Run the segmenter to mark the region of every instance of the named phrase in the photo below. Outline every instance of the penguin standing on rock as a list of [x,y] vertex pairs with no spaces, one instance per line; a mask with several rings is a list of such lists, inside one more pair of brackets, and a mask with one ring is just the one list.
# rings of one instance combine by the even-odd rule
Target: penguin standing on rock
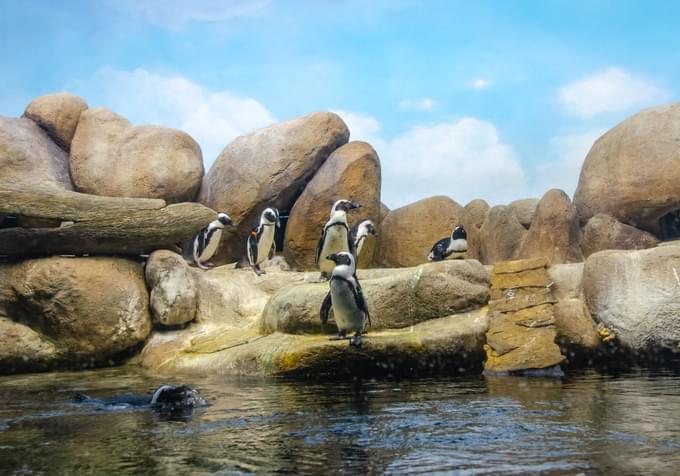
[[233,224],[233,222],[227,213],[218,213],[218,218],[212,222],[198,233],[193,240],[192,245],[192,257],[197,266],[202,269],[210,269],[204,264],[213,257],[217,250],[220,242],[224,226]]
[[251,231],[246,244],[246,250],[248,261],[255,273],[259,276],[266,273],[258,267],[264,261],[273,257],[276,250],[275,239],[275,227],[280,227],[279,211],[275,208],[271,207],[265,209],[261,215],[259,225]]
[[350,240],[349,231],[349,226],[347,220],[347,212],[350,210],[360,208],[360,204],[346,199],[342,199],[335,202],[331,209],[329,221],[324,226],[318,243],[316,257],[316,262],[321,272],[321,279],[327,279],[336,264],[326,257],[342,251],[349,252],[352,250],[353,246]]
[[456,252],[463,252],[467,251],[467,234],[463,226],[464,225],[457,225],[454,229],[450,237],[439,240],[432,248],[428,256],[428,261],[440,261],[445,259],[453,253]]
[[353,226],[350,231],[350,240],[353,246],[353,253],[356,261],[358,262],[365,239],[369,234],[375,236],[376,232],[374,224],[371,220],[364,220],[358,224]]
[[350,339],[350,345],[358,347],[361,345],[361,335],[370,324],[370,313],[356,274],[355,260],[350,252],[340,252],[327,256],[327,259],[336,264],[332,271],[329,285],[330,289],[321,306],[320,317],[322,324],[326,324],[331,307],[332,307],[338,331],[338,335],[330,340],[344,340],[348,331],[356,332]]

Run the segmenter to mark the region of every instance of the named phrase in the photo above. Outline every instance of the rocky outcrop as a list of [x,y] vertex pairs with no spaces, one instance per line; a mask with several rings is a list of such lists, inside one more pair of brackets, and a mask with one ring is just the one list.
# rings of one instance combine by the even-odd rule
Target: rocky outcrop
[[477,229],[480,229],[485,221],[490,208],[487,202],[481,199],[474,199],[464,206],[470,216],[471,221]]
[[57,348],[49,339],[25,325],[14,321],[8,318],[0,316],[0,374],[8,374],[46,370],[56,365],[59,359],[59,353]]
[[[291,210],[287,225],[284,250],[284,256],[293,268],[301,270],[316,269],[315,256],[320,233],[329,218],[329,210],[338,198],[350,199],[361,204],[361,208],[350,213],[348,219],[351,225],[365,219],[371,219],[376,226],[380,221],[380,204],[381,172],[379,159],[374,149],[366,142],[351,142],[335,150],[319,169],[307,185]],[[373,249],[362,250],[363,265],[371,264]]]
[[511,208],[504,206],[495,206],[487,213],[485,221],[480,230],[480,258],[483,263],[487,264],[514,259],[518,253],[523,240],[527,232],[517,218]]
[[237,231],[224,233],[220,250],[213,262],[220,263],[235,261],[243,255],[245,248],[245,237],[258,222],[260,213],[268,206],[273,206],[282,211],[289,211],[309,180],[333,151],[347,142],[349,138],[349,129],[337,114],[319,112],[273,125],[239,137],[228,145],[221,153],[206,176],[200,194],[200,201],[215,210],[227,212],[238,226]]
[[[0,371],[12,371],[18,359],[25,360],[25,368],[39,370],[45,367],[106,365],[113,359],[141,344],[150,333],[151,325],[148,308],[148,295],[144,284],[142,266],[129,260],[114,258],[67,258],[56,257],[23,261],[15,264],[0,265],[0,315],[3,319],[3,327],[10,331],[0,335],[0,346],[4,360],[0,361]],[[35,350],[35,356],[25,355],[27,350],[18,347],[12,336],[19,336],[19,340]],[[13,347],[18,353],[10,352]]]
[[680,102],[646,109],[620,123],[597,140],[586,157],[574,197],[574,202],[582,224],[599,213],[605,213],[622,222],[650,232],[658,236],[659,228],[658,219],[669,212],[680,209],[680,191],[677,186],[680,176],[680,170],[677,165],[680,155],[678,144],[680,140]]
[[450,198],[442,196],[434,196],[391,211],[381,224],[378,254],[377,262],[382,266],[391,267],[415,266],[426,262],[428,253],[437,241],[450,235],[454,227],[461,223],[465,226],[468,236],[468,248],[467,257],[476,258],[479,253],[479,233],[472,220],[466,210]]
[[145,271],[145,277],[147,285],[150,290],[150,307],[152,320],[161,325],[167,326],[180,325],[191,321],[196,317],[197,301],[197,287],[191,270],[184,259],[179,255],[168,250],[158,250],[151,254],[146,264]]
[[522,226],[527,229],[529,229],[536,211],[539,201],[537,198],[528,198],[513,201],[508,206],[513,212]]
[[43,128],[54,141],[58,145],[66,151],[70,150],[71,142],[75,133],[81,113],[88,108],[87,103],[81,98],[70,93],[60,92],[39,97],[33,100],[27,107],[23,116],[33,121]]
[[602,251],[589,256],[585,264],[583,283],[584,294],[589,311],[595,320],[614,333],[619,343],[625,347],[634,351],[657,351],[665,349],[678,352],[680,339],[680,246],[674,243],[647,250],[629,251]]
[[651,248],[657,245],[659,240],[652,234],[628,225],[622,223],[610,216],[605,214],[598,214],[589,219],[584,229],[581,244],[581,248],[584,256],[586,257],[596,252],[609,249],[624,250],[646,249]]
[[71,144],[70,171],[76,190],[90,194],[115,197],[160,198],[170,203],[192,201],[197,197],[204,171],[201,150],[198,144],[186,132],[158,126],[133,126],[124,118],[104,108],[96,108],[83,111]]
[[[393,270],[388,274],[368,279],[360,279],[363,290],[372,318],[372,330],[397,329],[428,320],[474,309],[485,305],[489,297],[487,272],[481,264],[474,260],[455,260],[428,264],[402,270]],[[280,332],[293,333],[334,333],[335,327],[332,318],[327,326],[322,326],[319,317],[320,306],[328,290],[328,283],[289,286],[275,294],[264,309],[259,330],[264,333]]]
[[526,260],[500,264],[495,269],[491,279],[492,291],[489,304],[490,316],[485,348],[487,357],[484,366],[485,371],[490,373],[509,372],[551,368],[563,362],[564,358],[555,342],[556,332],[553,304],[555,300],[550,290],[552,281],[545,268],[547,261],[541,260]]
[[517,256],[521,259],[547,257],[549,264],[566,263],[583,261],[583,257],[579,246],[580,238],[580,230],[575,208],[566,193],[557,189],[552,189],[543,196],[538,205],[533,220]]
[[12,184],[18,186],[28,185],[68,190],[72,190],[68,166],[68,155],[61,149],[48,137],[47,133],[32,121],[24,118],[19,119],[0,117],[0,183]]

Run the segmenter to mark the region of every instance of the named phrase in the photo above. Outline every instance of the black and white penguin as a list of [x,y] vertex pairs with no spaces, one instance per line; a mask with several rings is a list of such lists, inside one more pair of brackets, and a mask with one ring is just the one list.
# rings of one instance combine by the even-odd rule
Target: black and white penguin
[[350,231],[350,240],[352,244],[355,261],[358,261],[364,242],[368,235],[372,235],[375,236],[376,232],[374,224],[371,220],[362,220],[359,224],[355,224]]
[[205,404],[204,400],[200,398],[198,391],[190,386],[184,385],[177,386],[173,385],[162,385],[155,390],[149,404],[154,409],[162,411],[169,412],[196,407]]
[[350,210],[360,208],[360,204],[346,199],[342,199],[335,202],[330,211],[330,219],[324,226],[317,246],[316,263],[320,269],[322,278],[327,278],[335,266],[334,262],[324,257],[343,251],[350,252],[353,247],[349,234],[349,226],[347,220],[347,212]]
[[261,215],[259,225],[251,231],[246,244],[246,252],[249,264],[258,276],[266,273],[258,267],[264,261],[273,257],[276,250],[275,241],[275,227],[280,227],[279,211],[275,208],[271,207],[265,209]]
[[370,324],[370,313],[356,274],[356,267],[354,258],[351,253],[342,251],[325,257],[336,264],[331,273],[329,285],[330,289],[321,306],[320,317],[322,324],[326,324],[331,307],[332,307],[339,335],[330,339],[335,340],[345,339],[348,331],[356,332],[350,339],[350,345],[359,347],[361,343],[361,335]]
[[234,224],[231,219],[226,213],[220,212],[216,220],[212,221],[209,225],[202,229],[195,237],[192,244],[192,254],[193,260],[200,269],[210,269],[203,264],[213,257],[217,250],[220,242],[224,226]]
[[454,252],[463,252],[467,251],[467,234],[463,226],[464,225],[457,225],[454,229],[450,237],[442,239],[435,243],[428,255],[428,261],[440,261],[445,259]]

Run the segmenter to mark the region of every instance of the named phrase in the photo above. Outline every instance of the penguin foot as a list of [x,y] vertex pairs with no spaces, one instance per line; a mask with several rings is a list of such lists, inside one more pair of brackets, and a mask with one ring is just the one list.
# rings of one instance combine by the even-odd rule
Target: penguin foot
[[350,338],[349,342],[350,346],[353,346],[358,348],[361,347],[361,334],[358,333],[356,334]]
[[341,331],[335,336],[329,337],[329,340],[333,341],[340,340],[344,340],[348,337],[346,337],[346,333],[345,331]]
[[261,269],[260,269],[259,265],[256,265],[252,267],[253,271],[255,272],[257,276],[261,276],[267,273]]
[[211,268],[205,264],[201,263],[200,261],[196,260],[195,263],[200,269],[205,270],[207,270]]
[[322,272],[319,277],[319,281],[321,282],[325,282],[329,280],[329,278],[327,274]]

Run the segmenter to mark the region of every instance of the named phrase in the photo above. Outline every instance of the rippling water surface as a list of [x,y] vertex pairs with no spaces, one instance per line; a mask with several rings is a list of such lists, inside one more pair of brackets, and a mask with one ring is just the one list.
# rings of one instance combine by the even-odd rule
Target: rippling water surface
[[[160,380],[132,367],[88,372],[40,374],[0,378],[0,474],[213,474],[264,473],[374,473],[403,474],[443,472],[470,474],[548,473],[553,474],[678,474],[680,466],[680,375],[672,372],[637,371],[615,376],[585,373],[558,379],[537,379],[502,377],[440,378],[405,382],[381,381],[313,383],[281,380],[249,380],[186,376]],[[96,397],[149,392],[160,383],[187,383],[197,387],[210,404],[182,418],[170,419],[143,408],[107,408],[73,402],[72,397],[77,391]]]

